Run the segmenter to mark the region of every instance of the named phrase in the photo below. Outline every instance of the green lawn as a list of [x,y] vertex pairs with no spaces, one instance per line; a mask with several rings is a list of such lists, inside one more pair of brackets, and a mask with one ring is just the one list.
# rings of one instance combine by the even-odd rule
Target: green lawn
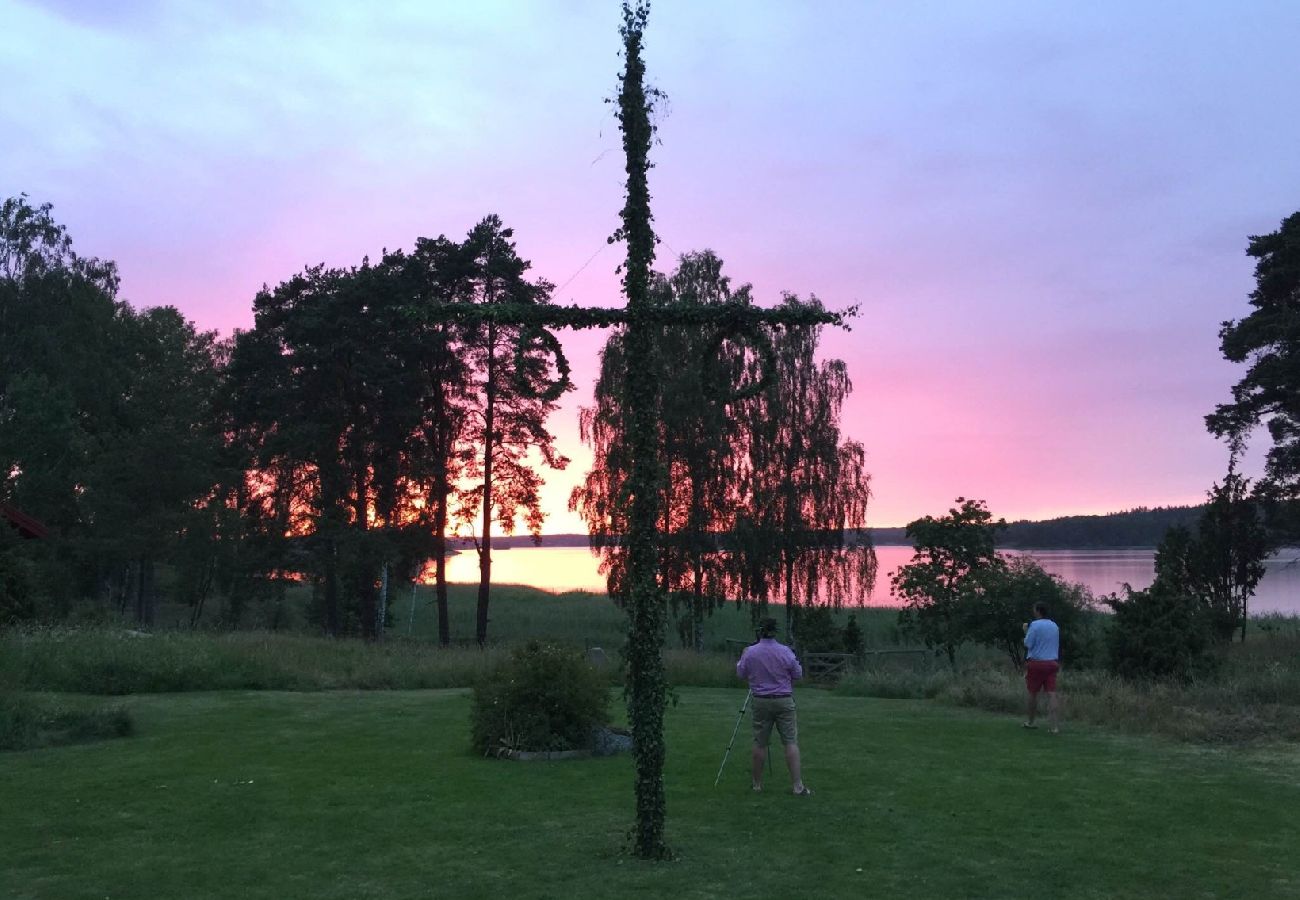
[[1020,730],[1014,718],[919,702],[861,699],[805,690],[800,696],[801,740],[812,798],[792,798],[779,761],[768,793],[749,792],[744,729],[719,789],[712,784],[742,696],[736,691],[685,689],[668,715],[669,838],[679,857],[669,864],[638,863],[621,852],[633,809],[629,758],[525,764],[469,756],[466,691],[295,693],[249,692],[124,697],[136,723],[136,736],[93,744],[0,755],[0,896],[8,898],[166,898],[611,897],[1084,897],[1300,897],[1300,757],[1296,750],[1212,750],[1079,728],[1058,736]]

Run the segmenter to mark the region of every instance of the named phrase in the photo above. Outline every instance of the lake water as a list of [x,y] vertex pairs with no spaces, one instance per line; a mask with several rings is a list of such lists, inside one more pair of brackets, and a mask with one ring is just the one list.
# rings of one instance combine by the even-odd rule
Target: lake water
[[[583,590],[603,593],[606,587],[604,577],[598,573],[598,561],[587,548],[549,546],[493,550],[493,582],[527,584],[550,591]],[[1049,572],[1072,582],[1085,584],[1096,596],[1119,591],[1125,582],[1135,589],[1147,588],[1153,580],[1153,551],[1149,549],[1059,550],[1006,551],[1031,555]],[[1251,602],[1252,613],[1276,612],[1300,615],[1300,550],[1292,549],[1269,561],[1268,569]],[[898,601],[889,594],[889,575],[912,559],[911,546],[885,545],[877,547],[879,574],[875,591],[865,601],[865,605],[898,606]],[[473,583],[478,581],[477,555],[471,549],[448,560],[449,581]]]

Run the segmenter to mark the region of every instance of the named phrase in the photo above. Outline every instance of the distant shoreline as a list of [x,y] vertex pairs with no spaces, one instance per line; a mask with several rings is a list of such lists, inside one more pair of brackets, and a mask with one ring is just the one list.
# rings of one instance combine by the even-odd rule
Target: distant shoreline
[[[1020,520],[1008,523],[997,535],[998,549],[1039,550],[1065,549],[1076,550],[1155,550],[1169,528],[1174,526],[1195,527],[1204,506],[1177,506],[1172,507],[1140,508],[1112,514],[1067,516],[1041,521]],[[875,546],[910,546],[905,527],[871,527],[864,530]],[[542,535],[540,546],[561,547],[590,547],[590,538],[585,534],[566,534]],[[502,549],[536,545],[531,535],[493,536],[493,546]],[[456,539],[452,545],[461,549],[474,547],[472,539]]]
[[[590,540],[587,535],[575,534],[559,534],[555,535],[543,535],[540,545],[529,536],[493,536],[493,550],[506,550],[518,548],[540,547],[545,548],[573,547],[590,548]],[[1156,544],[1105,544],[1031,545],[998,541],[998,549],[1033,550],[1059,550],[1063,549],[1084,550],[1135,550],[1154,551]],[[912,547],[911,541],[893,536],[877,537],[873,536],[873,546],[881,547],[892,546]],[[463,552],[475,549],[473,541],[466,539],[449,540],[449,548],[454,552]]]

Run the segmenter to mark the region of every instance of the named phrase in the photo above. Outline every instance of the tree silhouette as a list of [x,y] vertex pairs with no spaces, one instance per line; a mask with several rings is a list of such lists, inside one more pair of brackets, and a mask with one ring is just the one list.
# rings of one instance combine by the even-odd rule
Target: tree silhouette
[[[865,449],[857,442],[840,440],[840,420],[843,403],[852,388],[845,365],[841,360],[816,361],[819,327],[782,331],[773,338],[772,373],[756,402],[740,408],[745,457],[740,473],[742,515],[737,524],[737,545],[732,560],[743,595],[765,601],[779,599],[785,604],[787,632],[797,634],[798,608],[823,602],[835,608],[848,601],[862,601],[871,590],[876,576],[876,558],[865,527],[871,480],[865,469]],[[823,309],[816,299],[805,303],[788,294],[780,308],[788,310]]]
[[[1234,461],[1244,446],[1252,429],[1265,422],[1272,444],[1266,455],[1265,475],[1258,488],[1266,499],[1292,502],[1300,497],[1300,327],[1297,323],[1297,298],[1300,294],[1300,211],[1285,218],[1276,232],[1250,238],[1246,253],[1257,260],[1255,271],[1256,285],[1249,298],[1254,311],[1240,320],[1224,322],[1220,331],[1221,349],[1225,358],[1234,363],[1249,363],[1247,372],[1232,389],[1232,402],[1221,404],[1206,419],[1207,428],[1217,436],[1228,439]],[[1282,539],[1295,539],[1300,533],[1295,503],[1269,504],[1275,515],[1273,524],[1282,531]]]
[[[703,618],[726,597],[726,570],[721,564],[724,536],[733,527],[736,509],[735,473],[740,470],[740,418],[729,414],[729,403],[755,368],[743,344],[715,344],[709,332],[684,326],[667,326],[657,333],[652,372],[641,372],[635,377],[660,384],[655,422],[657,453],[666,472],[661,491],[659,578],[675,611],[682,614],[678,628],[683,641],[701,649]],[[623,399],[627,391],[626,328],[613,332],[602,351],[600,372],[591,406],[580,410],[580,436],[594,450],[593,466],[571,497],[570,507],[582,513],[614,597],[626,594],[628,557],[621,540],[629,526],[626,509],[620,503],[630,477],[631,459],[626,455],[628,426]],[[751,304],[749,284],[733,291],[716,255],[708,251],[684,254],[672,276],[653,278],[651,303],[682,308],[726,303]]]
[[1006,563],[995,552],[995,533],[1006,525],[1004,520],[994,521],[984,502],[960,497],[947,515],[939,517],[926,516],[908,524],[906,530],[915,547],[914,560],[896,571],[892,579],[893,591],[905,604],[900,613],[900,625],[920,634],[927,646],[942,649],[953,667],[957,648],[971,636],[966,626],[964,607],[977,600],[987,586],[989,577],[1000,572]]
[[[490,320],[468,327],[463,341],[477,386],[471,402],[465,438],[480,448],[480,455],[471,459],[464,475],[478,484],[461,492],[462,518],[471,523],[477,513],[480,522],[477,545],[480,567],[475,639],[481,647],[486,642],[491,582],[492,523],[495,519],[507,534],[513,533],[519,516],[538,541],[545,516],[540,505],[541,476],[527,458],[535,450],[545,465],[556,470],[565,468],[569,460],[557,452],[545,422],[560,395],[571,388],[567,360],[549,332]],[[471,231],[465,242],[466,255],[473,261],[478,289],[471,300],[486,305],[548,305],[553,287],[546,281],[529,282],[523,277],[530,264],[519,258],[510,239],[514,233],[495,216],[488,216]],[[552,353],[557,375],[551,379],[548,355]]]

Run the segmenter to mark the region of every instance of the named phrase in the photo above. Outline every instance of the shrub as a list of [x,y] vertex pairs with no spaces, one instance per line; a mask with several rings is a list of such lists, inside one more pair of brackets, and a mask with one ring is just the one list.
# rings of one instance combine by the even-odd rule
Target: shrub
[[0,627],[33,619],[36,615],[39,578],[36,565],[7,521],[0,519]]
[[576,651],[533,641],[513,652],[510,657],[474,685],[471,706],[471,734],[474,750],[485,755],[503,749],[534,751],[560,751],[589,747],[594,729],[607,721],[609,689],[606,679]]
[[860,658],[865,648],[863,635],[854,614],[850,613],[842,633],[842,641],[844,652],[852,654],[856,658]]
[[1192,597],[1165,587],[1159,581],[1146,591],[1127,590],[1124,597],[1113,596],[1106,601],[1114,611],[1107,637],[1110,667],[1114,673],[1126,678],[1158,679],[1162,678],[1191,679],[1212,669],[1215,659],[1210,653],[1211,632],[1203,610]]
[[837,626],[831,610],[828,606],[811,606],[799,610],[795,628],[797,647],[800,655],[808,653],[843,652],[843,634]]
[[1033,619],[1033,608],[1036,602],[1046,602],[1050,617],[1060,628],[1062,660],[1072,666],[1089,663],[1092,656],[1092,612],[1096,604],[1087,589],[1045,572],[1035,560],[1027,556],[1017,556],[991,571],[986,577],[983,591],[964,598],[960,604],[963,628],[968,639],[1003,651],[1018,669],[1023,665],[1025,650],[1023,642],[1025,624]]

